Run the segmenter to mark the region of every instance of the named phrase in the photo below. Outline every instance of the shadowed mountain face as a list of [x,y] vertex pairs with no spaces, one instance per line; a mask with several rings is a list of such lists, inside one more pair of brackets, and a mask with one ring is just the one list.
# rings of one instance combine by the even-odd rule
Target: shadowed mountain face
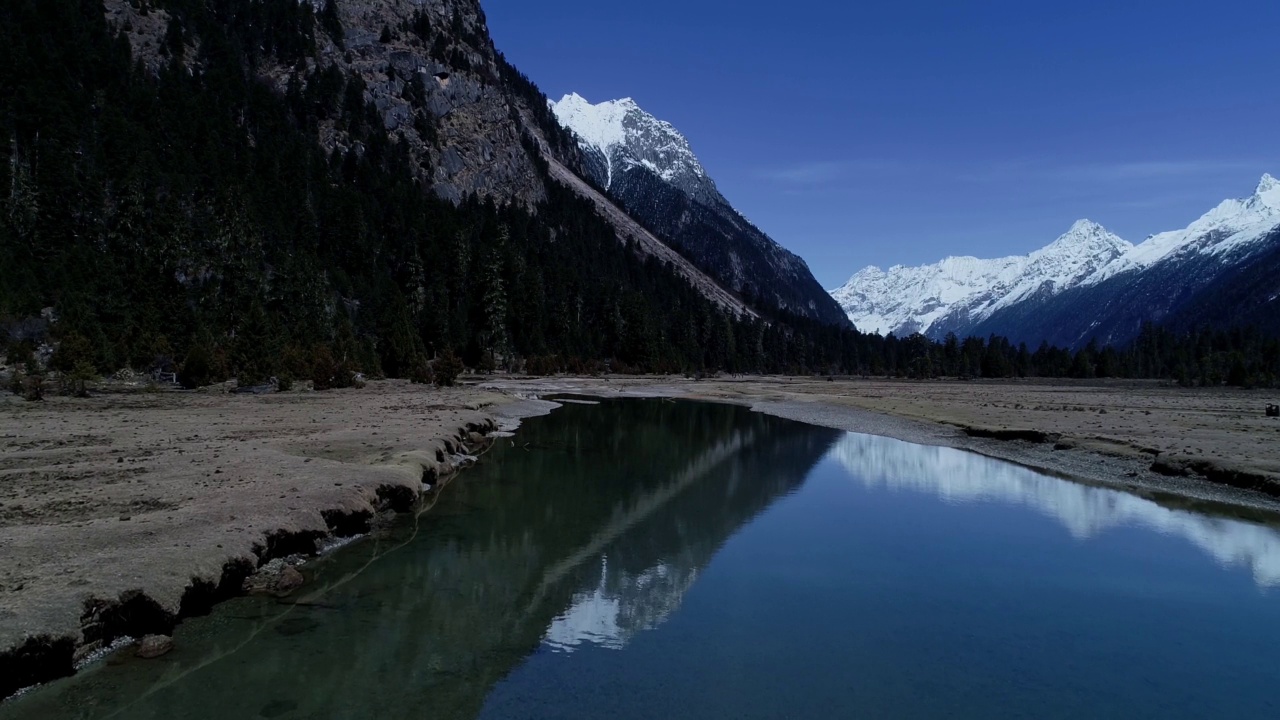
[[180,629],[177,650],[161,664],[123,660],[124,668],[102,667],[43,689],[0,711],[0,717],[98,718],[120,709],[129,718],[320,717],[476,717],[491,687],[539,647],[566,652],[590,645],[618,649],[671,615],[724,542],[777,499],[798,489],[814,464],[828,452],[841,433],[755,414],[738,407],[630,400],[591,407],[567,406],[548,419],[535,420],[446,489],[439,504],[412,525],[341,551],[316,569],[318,580],[284,606],[253,599],[242,599]]

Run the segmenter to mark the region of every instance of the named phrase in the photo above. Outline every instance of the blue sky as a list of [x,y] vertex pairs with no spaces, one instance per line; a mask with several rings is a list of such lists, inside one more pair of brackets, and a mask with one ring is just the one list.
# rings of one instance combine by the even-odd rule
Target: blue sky
[[995,256],[1028,252],[1053,240],[1079,218],[1088,216],[1135,243],[1155,232],[1182,227],[1224,198],[1250,196],[1262,172],[1280,173],[1280,2],[994,1],[871,2],[708,0],[482,0],[497,46],[553,99],[574,90],[593,102],[628,96],[682,131],[729,201],[778,241],[804,257],[823,286],[835,287],[863,265],[919,264],[951,255]]

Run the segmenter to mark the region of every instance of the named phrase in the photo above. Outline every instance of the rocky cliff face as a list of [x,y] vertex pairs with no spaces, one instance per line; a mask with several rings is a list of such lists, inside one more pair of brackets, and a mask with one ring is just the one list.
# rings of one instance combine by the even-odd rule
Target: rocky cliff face
[[[545,188],[522,134],[541,131],[523,119],[529,103],[512,81],[515,74],[495,50],[478,0],[311,0],[317,15],[333,14],[340,32],[315,32],[315,54],[297,65],[265,64],[256,70],[283,94],[304,75],[331,67],[362,81],[364,100],[373,105],[383,126],[395,142],[402,143],[417,163],[420,179],[438,195],[456,202],[470,195],[533,204],[545,197]],[[105,0],[108,21],[127,31],[135,56],[154,72],[168,62],[167,35],[172,15],[162,7],[147,7],[147,0]],[[320,128],[320,140],[328,151],[362,153],[363,149],[329,123]],[[199,35],[187,33],[186,44],[193,46],[200,42]]]
[[[336,5],[345,34],[341,44],[325,37],[321,52],[323,59],[365,80],[366,98],[375,105],[387,130],[408,145],[415,157],[423,160],[424,178],[438,195],[457,201],[468,195],[535,203],[546,195],[532,158],[520,140],[525,125],[519,121],[519,101],[505,82],[478,0],[343,0]],[[325,146],[344,151],[344,138],[331,135],[324,138]]]
[[[411,155],[419,180],[436,195],[457,203],[471,196],[532,206],[547,198],[547,182],[557,182],[597,205],[599,214],[616,229],[618,241],[635,243],[638,251],[669,264],[707,298],[738,315],[757,315],[737,294],[743,284],[768,286],[769,277],[752,277],[749,283],[728,284],[671,249],[671,237],[652,233],[581,178],[595,178],[600,156],[584,152],[572,135],[555,120],[545,97],[494,48],[479,0],[313,0],[302,8],[315,14],[314,46],[292,63],[268,56],[256,73],[283,95],[307,93],[321,73],[337,71],[345,79],[348,93],[355,84],[392,141]],[[189,72],[199,73],[196,49],[202,38],[190,28],[178,35],[187,46],[186,53],[174,51],[172,23],[182,24],[156,0],[105,0],[107,21],[128,35],[135,57],[152,72],[158,72],[178,54]],[[330,119],[317,128],[322,146],[339,157],[361,155],[367,150]],[[808,276],[801,260],[775,246],[770,250]]]

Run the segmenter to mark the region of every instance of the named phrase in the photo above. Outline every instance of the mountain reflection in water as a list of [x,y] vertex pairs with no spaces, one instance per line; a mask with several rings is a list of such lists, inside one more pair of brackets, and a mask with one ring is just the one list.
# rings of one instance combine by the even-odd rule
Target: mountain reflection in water
[[1089,539],[1115,527],[1136,526],[1187,539],[1223,565],[1248,567],[1259,587],[1280,586],[1280,531],[1273,527],[1164,506],[1154,501],[1121,491],[1061,480],[1014,464],[955,449],[915,445],[877,436],[850,434],[842,438],[830,453],[840,463],[852,478],[871,488],[877,487],[930,493],[950,503],[999,502],[1026,506],[1062,523],[1077,539]]
[[439,504],[413,526],[341,550],[318,567],[318,577],[284,608],[264,599],[242,598],[219,608],[212,617],[192,620],[179,628],[176,650],[162,661],[142,662],[123,657],[0,708],[0,718],[202,718],[253,717],[289,706],[287,717],[400,717],[469,718],[476,716],[490,687],[541,645],[565,651],[586,643],[618,648],[669,616],[726,539],[780,497],[795,491],[843,433],[769,417],[734,406],[632,400],[565,406],[547,418],[534,419],[446,489]]

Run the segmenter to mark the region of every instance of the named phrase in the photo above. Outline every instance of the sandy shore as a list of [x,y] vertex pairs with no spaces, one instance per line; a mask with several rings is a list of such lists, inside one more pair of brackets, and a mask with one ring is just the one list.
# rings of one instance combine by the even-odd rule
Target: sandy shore
[[396,382],[377,382],[361,390],[246,396],[217,392],[110,393],[87,399],[57,398],[30,404],[8,395],[0,400],[0,698],[25,685],[67,673],[73,660],[118,637],[168,632],[181,617],[205,612],[217,601],[238,593],[245,577],[267,559],[314,548],[332,537],[366,532],[380,510],[410,506],[429,483],[437,484],[488,443],[484,435],[515,418],[547,412],[550,404],[520,401],[505,394],[467,388],[442,390]]
[[1232,504],[1246,509],[1280,511],[1280,420],[1265,417],[1265,406],[1275,398],[1262,392],[1231,389],[1185,389],[1149,382],[998,381],[994,382],[843,380],[744,377],[697,381],[674,378],[582,378],[504,379],[483,384],[486,388],[535,396],[576,393],[608,397],[655,396],[735,402],[769,414],[848,431],[883,435],[918,443],[962,448],[1088,482],[1121,487],[1137,492],[1171,494],[1190,500]]
[[737,378],[697,381],[676,378],[500,378],[474,387],[445,390],[381,381],[360,390],[241,397],[217,390],[194,393],[115,392],[87,399],[55,398],[41,404],[0,397],[0,695],[69,672],[75,660],[122,636],[169,633],[180,618],[205,612],[216,602],[239,593],[246,577],[267,561],[370,529],[382,510],[404,509],[486,446],[490,431],[515,427],[519,418],[546,413],[555,405],[536,398],[559,394],[675,397],[737,403],[778,416],[850,431],[967,449],[1090,482],[1110,485],[1187,504],[1207,503],[1271,517],[1280,507],[1280,422],[1263,414],[1270,397],[1248,391],[1176,389],[1152,383],[912,382]]

